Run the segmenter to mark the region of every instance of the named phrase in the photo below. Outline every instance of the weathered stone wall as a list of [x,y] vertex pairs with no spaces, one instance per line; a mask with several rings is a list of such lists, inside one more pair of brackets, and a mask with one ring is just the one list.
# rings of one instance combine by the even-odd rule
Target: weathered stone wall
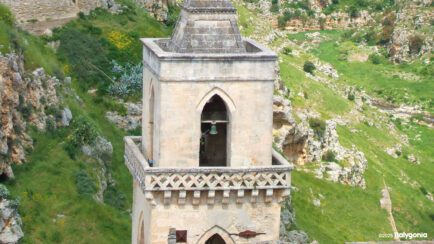
[[[237,199],[236,192],[231,192],[229,203],[221,204],[222,192],[215,192],[215,203],[211,205],[207,204],[207,193],[201,193],[200,204],[196,205],[191,204],[192,198],[191,192],[187,194],[186,204],[182,205],[178,204],[176,194],[168,205],[163,203],[163,193],[153,193],[154,198],[151,200],[146,198],[140,188],[138,183],[134,181],[134,197],[132,219],[133,217],[133,227],[132,243],[139,243],[142,230],[145,244],[166,244],[170,228],[174,228],[178,230],[187,230],[187,243],[205,243],[208,234],[220,229],[224,233],[236,234],[246,230],[250,230],[261,234],[255,237],[247,239],[234,235],[226,236],[230,240],[225,243],[271,243],[279,240],[281,206],[276,197],[269,203],[264,202],[265,196],[263,191],[255,204],[250,202],[250,193],[246,192],[242,203],[236,203]],[[276,196],[280,194],[276,192]],[[221,235],[224,239],[225,235]]]
[[0,3],[4,4],[10,7],[12,11],[15,15],[19,23],[23,23],[36,20],[41,21],[70,18],[75,17],[80,12],[88,13],[89,11],[98,7],[102,7],[104,1],[100,0],[22,0],[18,1],[12,0],[0,0]]
[[[144,71],[144,108],[142,121],[144,126],[143,140],[147,155],[152,155],[149,151],[150,145],[153,145],[152,159],[157,167],[199,167],[199,154],[201,131],[201,113],[205,104],[215,93],[225,101],[229,115],[227,153],[228,157],[227,162],[229,166],[234,167],[264,165],[271,165],[272,135],[272,117],[274,69],[275,63],[272,53],[262,52],[255,57],[250,54],[235,56],[229,56],[224,59],[209,59],[205,57],[200,57],[194,60],[189,58],[182,60],[177,60],[175,53],[165,53],[172,56],[174,60],[169,60],[156,58],[151,50],[145,44],[144,53],[144,59],[146,63]],[[152,89],[155,95],[153,144],[150,140],[149,130],[147,129],[150,103],[149,99]],[[151,40],[149,45],[156,45]]]

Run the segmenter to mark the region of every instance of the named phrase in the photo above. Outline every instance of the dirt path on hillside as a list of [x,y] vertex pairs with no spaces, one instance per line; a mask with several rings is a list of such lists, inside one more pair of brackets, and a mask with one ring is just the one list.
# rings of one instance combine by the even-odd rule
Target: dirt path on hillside
[[[381,208],[385,209],[388,213],[389,216],[388,217],[389,222],[394,233],[396,233],[398,232],[394,218],[392,212],[392,204],[389,191],[384,179],[383,180],[384,187],[382,190],[382,197],[380,200],[380,202]],[[395,234],[394,236],[394,240],[399,241],[399,238],[395,237]]]

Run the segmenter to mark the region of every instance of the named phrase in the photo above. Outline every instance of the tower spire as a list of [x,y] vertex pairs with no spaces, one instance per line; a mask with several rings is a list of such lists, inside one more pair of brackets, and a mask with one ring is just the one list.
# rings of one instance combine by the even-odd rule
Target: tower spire
[[185,0],[182,10],[169,44],[169,47],[172,51],[182,53],[244,53],[246,50],[244,45],[238,28],[236,10],[228,0]]

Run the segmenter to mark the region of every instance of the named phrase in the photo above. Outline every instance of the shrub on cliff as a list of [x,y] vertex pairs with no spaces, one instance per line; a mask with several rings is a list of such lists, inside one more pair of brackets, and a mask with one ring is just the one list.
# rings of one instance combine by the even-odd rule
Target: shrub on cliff
[[309,121],[309,125],[313,130],[315,134],[318,138],[322,138],[323,137],[325,132],[326,126],[325,122],[319,119],[315,118],[310,118]]
[[310,61],[305,61],[305,62],[303,66],[303,70],[308,73],[313,74],[313,72],[316,68],[314,64]]
[[1,21],[5,23],[10,26],[12,26],[14,22],[14,17],[11,11],[5,5],[1,4],[0,5],[0,21]]
[[71,135],[67,139],[67,143],[64,148],[65,150],[72,159],[75,159],[77,153],[81,146],[86,145],[92,145],[96,140],[98,136],[98,132],[95,126],[92,122],[87,119],[83,117],[79,117],[73,120],[72,127],[73,130]]
[[327,150],[322,156],[322,160],[328,162],[336,162],[337,160],[336,161],[336,156],[334,152],[330,150]]

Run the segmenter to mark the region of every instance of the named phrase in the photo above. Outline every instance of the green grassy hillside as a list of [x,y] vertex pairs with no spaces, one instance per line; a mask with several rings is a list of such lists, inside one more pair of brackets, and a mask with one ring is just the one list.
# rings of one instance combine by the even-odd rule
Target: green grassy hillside
[[[66,76],[72,76],[72,85],[63,84],[58,89],[64,98],[63,103],[72,110],[74,118],[84,117],[94,125],[97,132],[111,142],[114,150],[108,168],[116,184],[104,193],[105,202],[98,202],[92,195],[98,185],[97,172],[101,167],[95,159],[88,157],[77,151],[72,159],[65,149],[74,128],[59,129],[52,132],[39,132],[33,129],[31,134],[34,139],[34,149],[30,152],[25,164],[13,167],[16,179],[4,182],[12,193],[20,202],[19,212],[22,217],[24,234],[23,243],[131,243],[131,224],[132,180],[130,174],[124,164],[124,150],[123,137],[127,134],[106,120],[105,112],[109,110],[123,111],[126,109],[105,91],[111,81],[108,77],[112,76],[112,59],[121,65],[129,63],[133,64],[141,62],[142,51],[139,37],[160,37],[169,35],[172,28],[156,21],[140,9],[126,0],[128,8],[121,15],[114,15],[102,10],[96,10],[89,15],[71,22],[65,26],[55,30],[52,37],[35,37],[7,24],[0,20],[0,52],[5,53],[15,50],[23,50],[26,68],[29,72],[38,67],[44,67],[47,73],[62,78]],[[57,52],[46,46],[47,42],[62,40]],[[98,95],[91,95],[87,91],[94,88],[98,89]],[[123,99],[138,100],[137,93]],[[76,95],[80,97],[78,101]]]

